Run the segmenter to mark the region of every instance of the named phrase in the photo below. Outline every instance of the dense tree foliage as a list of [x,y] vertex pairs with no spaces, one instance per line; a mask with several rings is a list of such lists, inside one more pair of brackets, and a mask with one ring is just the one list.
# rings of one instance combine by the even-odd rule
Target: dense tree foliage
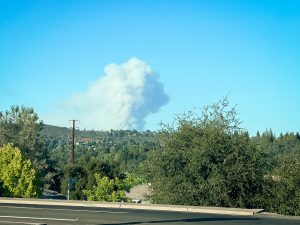
[[[265,197],[266,201],[266,205],[263,207],[271,211],[284,214],[295,215],[300,215],[300,179],[299,175],[300,169],[300,142],[299,133],[294,134],[292,133],[288,133],[284,135],[281,134],[277,139],[276,137],[270,138],[274,135],[268,131],[263,134],[269,141],[268,148],[264,148],[272,154],[271,160],[272,162],[272,166],[270,170],[269,176],[271,179],[270,191],[269,195]],[[265,142],[265,140],[261,139],[260,142]]]
[[[269,211],[293,215],[300,215],[300,182],[299,178],[300,166],[300,133],[288,133],[277,136],[269,129],[261,134],[257,132],[256,136],[250,137],[246,130],[242,129],[235,108],[230,108],[227,98],[203,109],[199,117],[195,111],[178,116],[173,126],[163,125],[159,132],[146,131],[142,132],[125,130],[97,131],[76,130],[75,164],[71,164],[71,129],[45,125],[40,122],[36,113],[30,108],[14,106],[8,111],[0,113],[0,148],[8,149],[14,157],[20,161],[21,168],[30,168],[32,179],[32,189],[27,180],[24,184],[26,188],[21,192],[20,186],[14,185],[15,189],[8,189],[9,180],[16,178],[7,165],[1,161],[0,194],[6,196],[38,196],[40,191],[37,177],[41,177],[44,188],[60,192],[66,195],[68,183],[70,179],[77,182],[71,184],[71,199],[110,201],[128,201],[124,194],[132,186],[145,182],[152,183],[153,192],[150,198],[153,203],[220,206],[255,208],[264,208]],[[15,146],[20,150],[16,154]]]
[[100,131],[76,131],[76,138],[75,161],[74,165],[70,162],[71,158],[71,129],[57,127],[45,125],[41,135],[46,141],[52,167],[52,172],[47,174],[50,176],[46,178],[47,182],[45,187],[67,194],[68,178],[71,177],[76,178],[76,183],[72,185],[71,195],[71,199],[88,199],[81,190],[86,189],[91,189],[96,183],[95,174],[100,174],[102,178],[104,175],[110,179],[118,178],[125,173],[138,173],[140,163],[146,159],[149,151],[156,149],[160,147],[156,133],[148,131],[143,132],[133,131],[110,131],[106,132]]
[[43,125],[38,116],[32,108],[23,107],[16,106],[12,106],[8,111],[4,112],[0,112],[0,147],[6,144],[11,143],[16,147],[20,149],[22,153],[30,160],[41,176],[46,176],[48,168],[51,163],[49,160],[49,156],[46,148],[44,140],[40,136],[40,132],[43,127]]
[[41,190],[39,186],[39,181],[37,177],[36,172],[32,166],[31,161],[27,159],[25,159],[21,152],[18,148],[14,147],[10,144],[3,146],[0,150],[0,196],[11,197],[36,197],[41,194]]
[[164,126],[162,138],[164,148],[160,151],[153,153],[149,159],[148,167],[153,185],[153,201],[158,203],[221,206],[242,207],[254,207],[259,203],[264,181],[265,163],[265,157],[262,151],[259,151],[251,141],[247,133],[239,128],[239,122],[236,116],[236,112],[234,108],[228,110],[228,103],[226,99],[205,109],[199,118],[193,113],[186,114],[178,117],[176,121],[178,126],[174,127]]
[[38,121],[38,117],[36,113],[31,108],[12,106],[10,110],[5,112],[0,113],[0,145],[2,145],[9,142],[14,143],[15,146],[21,149],[23,153],[33,155],[35,152],[39,143],[39,132],[42,128],[42,124]]
[[88,200],[96,201],[117,202],[123,201],[126,202],[129,200],[126,196],[125,192],[129,192],[130,188],[133,187],[135,181],[132,176],[125,177],[121,178],[116,178],[110,179],[110,178],[106,176],[102,176],[102,178],[100,174],[95,174],[96,184],[91,189],[83,190],[84,195],[86,195]]
[[275,189],[273,189],[274,194],[276,201],[271,201],[271,205],[270,207],[273,211],[278,212],[284,214],[296,215],[300,215],[300,179],[299,175],[300,169],[300,155],[299,157],[300,152],[298,152],[297,155],[293,154],[283,155],[279,160],[278,165],[273,174],[273,176],[276,182]]
[[146,161],[145,167],[153,186],[152,200],[156,203],[239,207],[254,208],[264,208],[269,211],[295,215],[300,215],[299,195],[300,185],[299,179],[300,145],[299,134],[281,134],[277,139],[271,130],[268,130],[261,135],[257,133],[256,137],[250,138],[247,132],[240,128],[235,108],[229,108],[226,97],[224,100],[205,108],[200,116],[193,112],[178,116],[175,122],[175,126],[163,125],[161,140],[163,148],[159,151],[153,152]]
[[48,142],[50,158],[53,163],[53,179],[48,182],[47,186],[53,190],[60,191],[66,194],[67,190],[67,181],[69,176],[76,177],[76,184],[72,185],[71,199],[86,199],[82,192],[83,189],[92,188],[96,183],[94,175],[97,174],[113,179],[121,176],[125,173],[133,173],[138,174],[140,164],[146,159],[149,152],[160,148],[160,144],[158,138],[158,134],[153,132],[148,131],[142,132],[125,130],[115,131],[113,130],[105,132],[101,131],[76,131],[75,165],[70,164],[71,154],[71,129],[54,127],[46,125],[41,134]]

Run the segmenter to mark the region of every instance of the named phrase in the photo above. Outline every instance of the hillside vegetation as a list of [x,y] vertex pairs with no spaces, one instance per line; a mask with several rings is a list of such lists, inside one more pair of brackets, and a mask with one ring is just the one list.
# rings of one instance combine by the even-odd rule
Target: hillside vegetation
[[[159,132],[127,130],[93,131],[83,130],[76,130],[75,164],[71,163],[72,130],[68,128],[46,125],[40,122],[37,114],[30,108],[13,106],[8,111],[0,113],[0,164],[1,168],[0,179],[0,196],[13,196],[18,197],[39,196],[43,187],[66,195],[68,180],[76,181],[71,185],[71,199],[110,201],[131,201],[124,194],[133,186],[150,182],[153,190],[150,199],[152,203],[261,208],[274,212],[292,215],[300,215],[300,133],[288,133],[275,136],[271,129],[251,137],[246,130],[241,128],[236,109],[230,107],[226,98],[221,101],[206,107],[199,115],[194,111],[177,117],[173,125],[163,124]],[[2,173],[4,167],[6,171],[14,171],[14,164],[8,162],[6,151],[19,151],[20,164],[25,173],[33,174],[25,181],[29,186],[26,190],[20,191],[16,182],[7,182],[13,179],[13,173]]]

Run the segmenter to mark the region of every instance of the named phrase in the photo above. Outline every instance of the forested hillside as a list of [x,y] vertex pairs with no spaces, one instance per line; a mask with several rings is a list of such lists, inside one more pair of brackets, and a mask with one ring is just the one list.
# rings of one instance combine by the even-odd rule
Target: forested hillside
[[[83,158],[90,157],[95,157],[108,159],[115,162],[114,164],[118,164],[120,170],[128,172],[136,171],[137,168],[142,161],[146,159],[147,155],[150,150],[154,150],[160,148],[159,135],[155,132],[148,131],[142,132],[126,130],[96,131],[75,130],[75,161],[78,162]],[[40,133],[41,137],[45,140],[52,159],[59,164],[65,164],[71,160],[71,152],[72,130],[69,128],[64,128],[47,125],[43,125],[43,128]]]
[[71,163],[72,135],[72,129],[53,126],[48,125],[44,125],[40,133],[47,144],[47,148],[49,152],[50,161],[52,162],[52,172],[48,173],[46,180],[46,187],[58,191],[66,192],[67,178],[71,176],[76,177],[77,181],[73,191],[71,197],[77,199],[86,199],[82,192],[82,190],[88,187],[92,187],[95,183],[95,174],[99,174],[107,177],[111,179],[128,175],[130,174],[137,177],[141,175],[140,169],[140,165],[147,157],[149,151],[157,150],[160,146],[158,135],[157,133],[148,131],[142,132],[126,130],[97,131],[75,130],[75,167]]
[[[44,188],[66,194],[68,180],[75,181],[71,186],[71,199],[110,201],[131,201],[124,194],[132,187],[139,184],[151,182],[153,190],[150,200],[154,203],[200,205],[257,208],[264,208],[269,211],[293,215],[300,215],[300,133],[288,133],[276,135],[269,129],[252,137],[242,128],[235,108],[229,108],[229,102],[225,99],[205,108],[199,117],[194,111],[178,116],[173,125],[163,124],[159,132],[127,130],[96,131],[76,130],[75,141],[75,163],[71,163],[72,136],[71,129],[47,125],[40,122],[37,114],[30,108],[14,106],[9,110],[0,114],[0,196],[31,197],[39,196]],[[18,178],[8,171],[18,171]],[[16,168],[17,163],[23,166]],[[24,190],[19,189],[24,186]]]

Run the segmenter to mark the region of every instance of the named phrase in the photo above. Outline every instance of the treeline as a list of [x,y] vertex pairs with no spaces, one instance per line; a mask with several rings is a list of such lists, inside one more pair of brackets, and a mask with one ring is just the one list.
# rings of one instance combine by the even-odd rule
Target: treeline
[[[72,178],[77,181],[72,185],[71,199],[110,201],[130,201],[124,194],[132,187],[138,184],[150,182],[153,190],[150,199],[152,203],[260,208],[273,212],[292,215],[300,215],[300,137],[299,133],[288,133],[275,136],[271,130],[266,130],[263,134],[257,133],[255,137],[250,137],[247,131],[241,127],[235,108],[230,108],[227,98],[214,104],[206,107],[199,116],[195,111],[177,117],[173,126],[163,124],[159,132],[117,131],[88,131],[82,130],[76,131],[76,150],[75,164],[71,164],[71,129],[45,125],[40,122],[36,113],[30,108],[13,106],[9,111],[0,114],[0,148],[0,168],[9,168],[15,166],[7,160],[2,159],[7,151],[20,151],[24,162],[31,163],[23,167],[32,173],[24,184],[24,189],[31,185],[34,189],[17,195],[12,191],[18,182],[7,182],[9,175],[0,172],[0,196],[34,197],[40,195],[43,188],[52,190],[66,194],[68,179]],[[15,179],[21,181],[25,179]]]
[[[71,132],[70,128],[65,134],[59,137],[54,137],[46,130],[42,133],[43,137],[47,140],[50,158],[52,165],[53,171],[49,173],[45,180],[46,182],[45,187],[63,193],[67,193],[67,179],[72,176],[76,181],[70,194],[72,199],[86,199],[89,197],[81,190],[91,190],[97,182],[95,174],[106,177],[113,181],[115,179],[126,180],[127,176],[136,177],[134,183],[140,183],[143,175],[139,173],[140,169],[140,164],[147,158],[148,152],[160,148],[160,144],[158,138],[158,134],[153,132],[123,131],[124,130],[116,131],[112,130],[107,132],[93,131],[76,131],[75,166],[71,162]],[[50,127],[50,129],[59,129],[61,128]]]
[[194,111],[177,117],[174,126],[163,126],[160,137],[163,147],[160,151],[153,152],[145,162],[149,178],[152,182],[153,188],[152,200],[157,203],[172,204],[253,208],[262,208],[272,212],[293,215],[300,215],[300,133],[291,133],[281,134],[277,138],[270,129],[260,135],[259,133],[254,137],[250,137],[247,131],[241,128],[235,107],[230,109],[227,98],[206,108],[199,117]]
[[[70,128],[64,128],[42,124],[39,120],[38,116],[33,109],[24,107],[12,106],[8,111],[0,113],[0,146],[4,146],[1,151],[13,146],[18,149],[26,159],[29,159],[35,170],[36,175],[34,179],[39,179],[39,191],[31,196],[36,196],[42,194],[42,188],[48,189],[62,193],[66,195],[67,191],[68,181],[71,178],[76,181],[71,186],[70,198],[83,200],[90,199],[101,199],[93,190],[97,187],[103,186],[102,183],[109,180],[106,192],[110,190],[107,195],[102,199],[110,199],[114,201],[129,201],[124,195],[132,186],[146,182],[142,174],[139,173],[140,164],[146,159],[149,152],[160,148],[160,145],[157,133],[148,131],[142,132],[134,131],[94,131],[76,130],[75,164],[71,163],[71,142],[72,132]],[[0,196],[17,196],[10,192],[4,192],[0,190]],[[8,186],[12,184],[1,183],[1,176],[0,178],[0,186]],[[14,164],[9,163],[8,167],[14,170]],[[19,195],[16,197],[29,197]],[[91,193],[95,193],[94,198]]]

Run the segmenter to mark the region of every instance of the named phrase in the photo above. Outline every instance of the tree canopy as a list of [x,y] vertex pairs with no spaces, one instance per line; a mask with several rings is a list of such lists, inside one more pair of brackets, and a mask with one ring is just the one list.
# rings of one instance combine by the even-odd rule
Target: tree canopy
[[38,197],[41,193],[41,189],[39,186],[39,180],[33,167],[30,160],[24,158],[21,152],[18,148],[14,147],[10,144],[3,146],[0,150],[0,196],[11,197]]
[[[300,215],[300,183],[299,179],[300,145],[300,133],[288,133],[276,135],[269,129],[252,137],[241,126],[236,107],[230,107],[229,100],[225,98],[214,104],[203,108],[201,112],[193,111],[177,116],[173,125],[163,124],[161,130],[155,132],[147,131],[125,130],[95,131],[80,130],[76,131],[75,164],[71,163],[71,129],[45,125],[39,121],[37,114],[31,108],[12,106],[10,110],[0,113],[0,147],[2,152],[0,162],[0,196],[34,197],[39,195],[41,186],[65,194],[67,193],[67,181],[71,179],[76,181],[71,187],[71,199],[75,199],[103,201],[126,201],[125,192],[138,183],[134,181],[138,176],[141,183],[151,182],[153,191],[149,200],[154,203],[258,208],[263,208],[271,212],[293,215]],[[40,176],[43,184],[38,183]]]
[[21,149],[24,153],[28,154],[32,154],[36,150],[36,146],[38,143],[39,133],[42,128],[42,124],[39,120],[38,116],[32,108],[28,108],[23,106],[22,107],[16,106],[12,106],[8,111],[4,112],[0,112],[0,145],[8,143],[14,143],[15,146]]
[[235,107],[229,109],[229,103],[226,98],[217,103],[205,108],[200,116],[193,112],[178,116],[176,122],[177,126],[164,125],[161,138],[163,147],[161,151],[154,152],[149,158],[148,164],[148,168],[153,185],[153,201],[157,203],[201,205],[241,207],[253,207],[259,204],[264,182],[264,172],[265,160],[264,153],[257,148],[251,141],[247,132],[240,128],[240,124]]
[[134,177],[130,176],[126,176],[122,178],[117,178],[111,179],[105,176],[101,177],[99,174],[95,174],[96,184],[93,188],[88,190],[84,190],[83,192],[87,197],[88,200],[112,202],[118,202],[122,201],[126,202],[130,199],[127,198],[125,193],[129,191],[131,187],[133,187],[135,181]]

